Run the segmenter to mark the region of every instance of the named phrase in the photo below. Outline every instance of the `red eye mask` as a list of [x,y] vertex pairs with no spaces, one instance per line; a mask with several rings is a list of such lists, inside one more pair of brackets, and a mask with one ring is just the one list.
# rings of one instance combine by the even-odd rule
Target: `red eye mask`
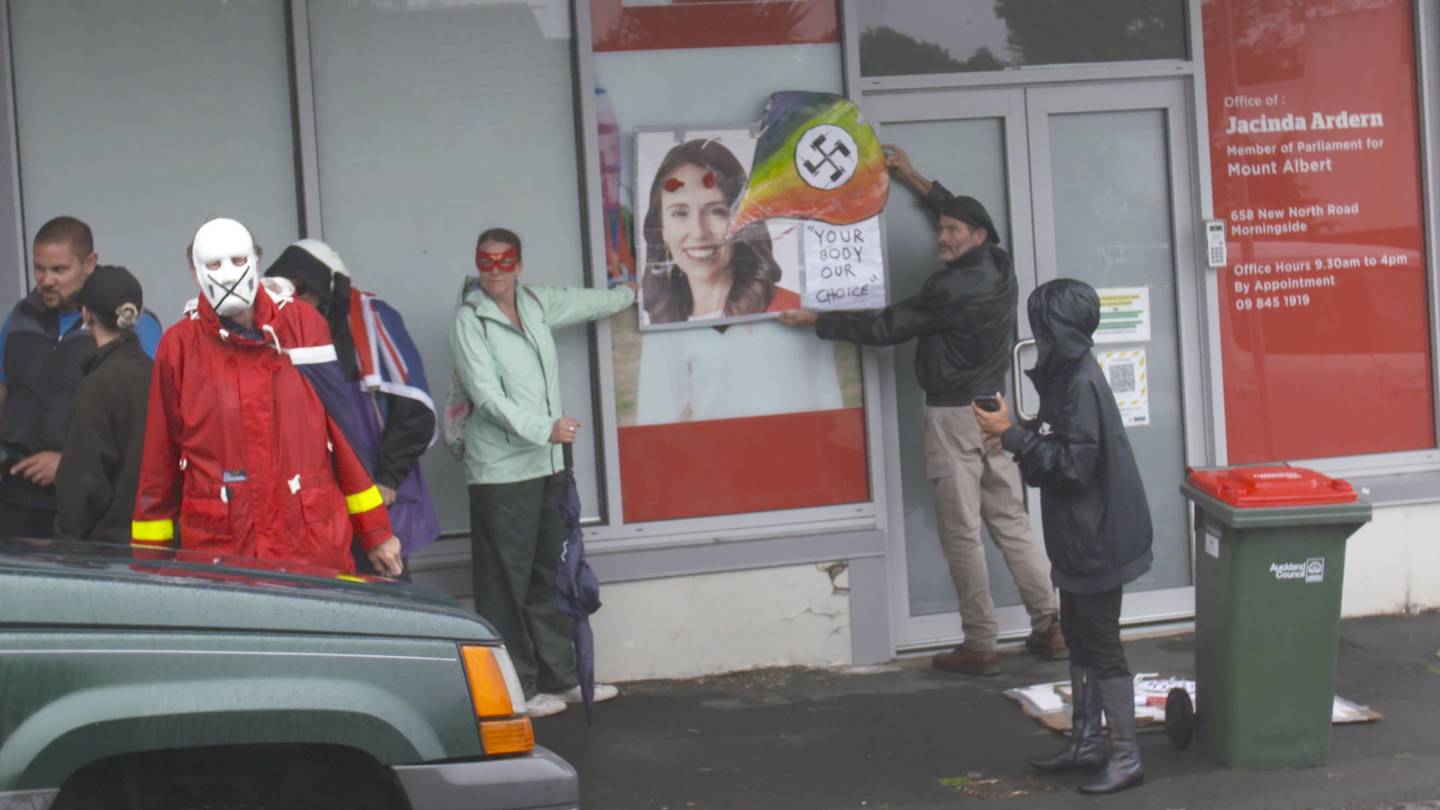
[[508,273],[514,272],[518,269],[519,261],[518,252],[513,246],[500,253],[491,253],[480,250],[477,246],[476,255],[476,267],[481,272],[493,272],[497,271]]

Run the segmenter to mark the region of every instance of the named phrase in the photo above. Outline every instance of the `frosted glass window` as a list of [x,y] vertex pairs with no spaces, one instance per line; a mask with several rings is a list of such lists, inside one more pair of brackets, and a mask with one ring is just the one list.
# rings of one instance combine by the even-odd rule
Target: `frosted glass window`
[[1155,566],[1131,588],[1137,590],[1187,586],[1192,583],[1187,508],[1183,500],[1165,496],[1179,489],[1185,465],[1178,315],[1166,302],[1175,301],[1175,249],[1172,239],[1171,185],[1167,152],[1167,123],[1162,109],[1048,115],[1054,208],[1055,248],[1060,276],[1080,279],[1099,289],[1147,287],[1152,300],[1150,338],[1142,344],[1105,344],[1098,352],[1143,348],[1147,354],[1148,426],[1127,431],[1147,490],[1155,534]]
[[[911,617],[955,612],[959,602],[941,547],[933,504],[933,488],[925,466],[925,395],[915,381],[915,346],[909,343],[895,351],[896,407],[901,453],[901,472],[905,511],[905,556]],[[903,145],[917,167],[943,183],[951,192],[968,194],[982,201],[994,218],[1004,246],[1010,246],[1009,202],[1007,186],[1004,120],[999,118],[979,118],[953,121],[933,121],[883,124],[882,139]],[[894,184],[886,208],[886,244],[892,298],[899,301],[918,293],[926,280],[941,266],[937,256],[935,217],[910,190]],[[997,607],[1022,603],[1011,576],[993,576],[990,584]],[[987,568],[992,571],[1005,571],[1005,562],[993,543],[986,543]]]
[[26,252],[37,229],[55,215],[70,214],[92,225],[101,262],[126,265],[144,285],[146,303],[166,326],[178,320],[184,302],[198,293],[187,272],[183,248],[209,215],[227,215],[249,224],[269,257],[298,236],[296,181],[284,4],[281,0],[126,0],[13,0],[10,8]]
[[[400,310],[422,354],[435,398],[444,397],[451,366],[447,339],[462,279],[475,274],[474,243],[482,229],[508,226],[522,237],[526,282],[585,286],[568,14],[562,5],[496,2],[477,5],[311,0],[308,5],[323,236],[343,257],[358,288],[375,292]],[[595,434],[589,340],[585,327],[557,330],[564,410]],[[469,516],[464,469],[439,445],[423,461],[445,532],[469,532]],[[574,445],[577,476],[585,515],[601,515],[594,443],[582,440]]]

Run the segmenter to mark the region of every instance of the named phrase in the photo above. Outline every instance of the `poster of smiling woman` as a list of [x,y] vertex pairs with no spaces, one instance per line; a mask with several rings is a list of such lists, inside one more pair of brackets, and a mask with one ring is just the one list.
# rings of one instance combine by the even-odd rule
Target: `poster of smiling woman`
[[643,129],[635,132],[637,209],[636,244],[642,267],[639,314],[641,330],[710,326],[761,319],[800,307],[799,283],[800,233],[792,221],[780,219],[755,223],[731,235],[731,213],[745,189],[757,138],[748,126],[719,129]]
[[888,176],[877,138],[851,101],[827,93],[783,92],[770,96],[762,125],[711,130],[655,129],[636,131],[636,188],[641,194],[636,239],[642,266],[639,316],[641,331],[719,325],[761,319],[804,306],[821,309],[854,309],[884,306],[887,297],[878,219],[888,193]]

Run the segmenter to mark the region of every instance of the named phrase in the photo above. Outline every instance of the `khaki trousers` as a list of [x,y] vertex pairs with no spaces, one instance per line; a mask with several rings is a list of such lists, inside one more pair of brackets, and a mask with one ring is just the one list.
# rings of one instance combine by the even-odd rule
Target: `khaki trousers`
[[1043,632],[1058,618],[1058,602],[1050,578],[1050,566],[1043,547],[1034,539],[1025,507],[1019,470],[1010,453],[1003,450],[997,441],[985,442],[970,406],[926,407],[926,468],[933,487],[940,543],[957,593],[966,648],[988,651],[996,648],[998,628],[981,537],[982,522],[1007,563],[1030,617],[1033,630]]

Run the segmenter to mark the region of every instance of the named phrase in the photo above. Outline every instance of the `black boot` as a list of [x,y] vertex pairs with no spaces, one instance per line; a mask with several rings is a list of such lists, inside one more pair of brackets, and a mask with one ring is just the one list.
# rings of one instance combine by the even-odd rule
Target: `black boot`
[[1098,689],[1108,728],[1110,743],[1110,757],[1104,770],[1093,780],[1078,787],[1081,794],[1109,794],[1142,784],[1144,775],[1135,728],[1134,697],[1134,682],[1127,676],[1099,680]]
[[1103,766],[1108,758],[1107,741],[1101,724],[1101,704],[1098,692],[1098,682],[1091,671],[1073,665],[1070,669],[1072,690],[1072,732],[1065,746],[1051,758],[1029,760],[1030,766],[1044,773],[1058,773],[1072,771],[1094,772]]

